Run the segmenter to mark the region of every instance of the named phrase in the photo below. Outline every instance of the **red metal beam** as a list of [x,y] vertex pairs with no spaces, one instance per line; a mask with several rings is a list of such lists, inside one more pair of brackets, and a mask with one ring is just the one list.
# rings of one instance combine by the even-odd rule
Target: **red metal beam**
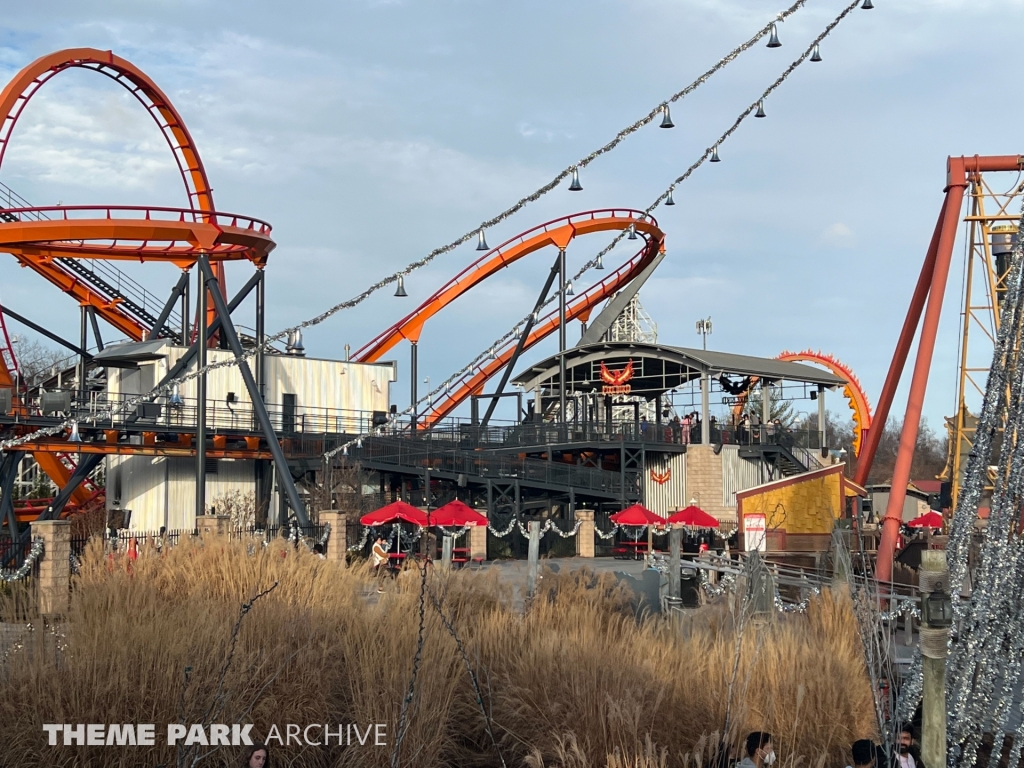
[[[950,171],[943,214],[941,232],[935,256],[935,261],[908,400],[894,473],[886,510],[876,564],[876,577],[881,583],[891,579],[895,550],[919,427],[923,405],[957,229],[967,181],[961,158],[949,158]],[[1000,167],[992,170],[1007,170]]]

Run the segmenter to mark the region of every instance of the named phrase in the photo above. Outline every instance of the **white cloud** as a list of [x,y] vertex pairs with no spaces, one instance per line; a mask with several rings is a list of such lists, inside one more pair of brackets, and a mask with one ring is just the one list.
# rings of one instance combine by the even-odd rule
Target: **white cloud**
[[827,227],[820,235],[819,242],[824,245],[837,248],[852,248],[855,244],[855,237],[853,231],[845,224],[841,222],[836,222]]

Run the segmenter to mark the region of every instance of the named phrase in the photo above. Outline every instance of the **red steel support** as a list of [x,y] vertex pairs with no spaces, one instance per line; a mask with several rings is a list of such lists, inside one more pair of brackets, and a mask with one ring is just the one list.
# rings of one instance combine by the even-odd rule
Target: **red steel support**
[[880,541],[876,565],[876,577],[881,582],[890,581],[896,544],[902,519],[902,513],[919,427],[928,378],[948,276],[959,217],[967,181],[963,163],[950,158],[950,171],[942,217],[941,233],[936,251],[928,298],[903,425],[899,448]]
[[893,399],[915,335],[930,287],[934,270],[935,258],[946,209],[945,205],[940,212],[926,256],[883,388],[860,454],[853,481],[860,486],[865,485],[888,418]]

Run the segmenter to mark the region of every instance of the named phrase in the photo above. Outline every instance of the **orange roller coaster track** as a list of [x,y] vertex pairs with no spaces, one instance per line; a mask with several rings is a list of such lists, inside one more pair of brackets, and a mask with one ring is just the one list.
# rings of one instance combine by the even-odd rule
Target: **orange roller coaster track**
[[[187,271],[203,253],[211,259],[221,295],[226,295],[223,261],[246,258],[262,269],[273,246],[269,225],[254,218],[216,212],[212,189],[195,143],[182,119],[162,90],[140,68],[110,52],[82,47],[53,52],[24,67],[0,92],[0,165],[5,157],[17,124],[30,100],[49,79],[66,70],[77,68],[100,73],[127,89],[152,116],[173,154],[188,196],[188,208],[101,206],[16,207],[0,209],[0,251],[11,253],[21,265],[32,269],[82,305],[94,307],[97,314],[131,339],[142,340],[150,330],[119,306],[120,299],[102,295],[80,277],[70,259],[90,259],[170,262]],[[74,466],[70,459],[42,451],[33,452],[38,464],[61,487],[65,487]],[[0,354],[0,386],[13,386],[14,359]],[[87,483],[74,491],[73,499],[82,505],[94,496]],[[15,396],[15,409],[25,409]],[[212,321],[212,307],[205,321]]]
[[[354,359],[365,362],[376,361],[403,339],[417,344],[427,320],[466,292],[503,268],[528,255],[549,246],[564,250],[576,236],[605,231],[622,231],[632,226],[645,244],[629,261],[583,292],[566,306],[566,320],[587,320],[594,307],[614,294],[638,276],[664,248],[664,235],[653,218],[644,216],[643,212],[630,209],[602,209],[574,214],[545,223],[514,237],[483,255],[444,285],[412,312],[358,350]],[[443,418],[472,394],[479,393],[489,378],[504,368],[513,356],[517,340],[513,339],[479,368],[464,375],[442,399],[430,405],[421,421],[428,428]],[[524,344],[524,351],[559,329],[559,317],[556,311],[538,320]]]
[[853,413],[854,429],[853,449],[855,456],[859,456],[862,443],[871,426],[872,417],[870,404],[857,377],[849,367],[831,355],[809,349],[796,353],[784,351],[776,357],[780,360],[794,362],[809,362],[821,365],[848,382],[843,392]]
[[273,246],[269,225],[256,219],[215,212],[211,187],[197,149],[184,123],[166,95],[138,67],[108,51],[84,48],[63,50],[39,58],[20,71],[0,93],[0,165],[6,154],[16,125],[32,97],[54,76],[73,67],[98,72],[127,89],[156,121],[176,160],[189,200],[189,208],[113,206],[62,206],[42,208],[16,208],[4,210],[0,227],[0,250],[11,253],[22,265],[31,268],[81,304],[94,307],[98,314],[132,339],[140,340],[147,330],[117,307],[116,303],[96,293],[55,258],[84,258],[143,261],[168,261],[188,270],[203,251],[214,263],[221,292],[226,292],[222,261],[230,259],[248,259],[261,268]]

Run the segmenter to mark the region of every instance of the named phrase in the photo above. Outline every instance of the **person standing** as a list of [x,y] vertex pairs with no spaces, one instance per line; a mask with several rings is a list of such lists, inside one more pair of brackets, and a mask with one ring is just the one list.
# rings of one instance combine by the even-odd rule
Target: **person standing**
[[765,768],[773,765],[776,761],[776,756],[773,747],[771,734],[759,731],[749,733],[745,742],[745,757],[737,764],[737,768]]
[[681,440],[682,444],[689,444],[690,440],[692,423],[691,414],[687,413],[684,416],[681,423]]
[[908,723],[902,726],[897,746],[898,750],[897,759],[893,761],[894,768],[924,768],[919,749],[915,742],[915,736],[913,726]]
[[372,561],[374,569],[374,575],[378,585],[377,591],[380,593],[384,591],[381,585],[381,580],[386,572],[386,565],[388,561],[388,553],[382,536],[378,535],[373,545],[372,552]]

